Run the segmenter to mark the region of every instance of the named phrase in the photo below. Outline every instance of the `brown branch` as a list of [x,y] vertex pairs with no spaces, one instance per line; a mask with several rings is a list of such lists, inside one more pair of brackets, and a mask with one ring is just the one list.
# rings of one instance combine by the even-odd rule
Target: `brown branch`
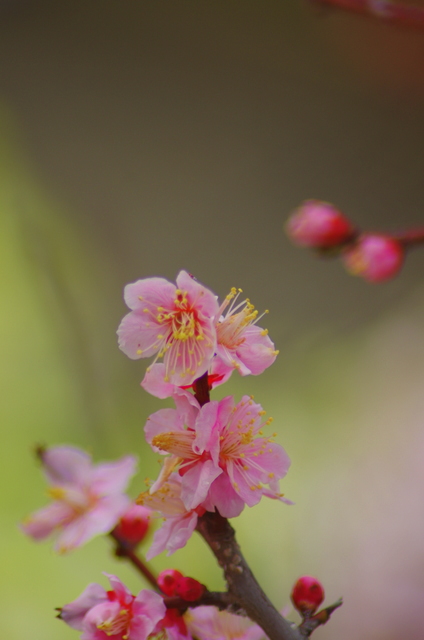
[[402,232],[390,234],[389,235],[396,240],[403,244],[405,248],[407,248],[418,245],[424,244],[424,228],[416,228],[418,229],[413,229]]
[[387,0],[309,0],[315,4],[323,6],[328,6],[357,13],[365,17],[376,18],[393,25],[424,29],[424,8],[411,5],[405,5]]
[[196,379],[194,383],[193,382],[194,395],[199,403],[201,407],[210,401],[210,389],[209,385],[208,372],[205,372],[200,378]]
[[235,609],[241,609],[264,630],[270,640],[299,640],[304,636],[286,620],[279,613],[262,590],[242,554],[239,546],[235,538],[235,533],[228,521],[217,513],[206,512],[198,521],[197,529],[210,547],[223,571],[228,586],[228,599]]
[[149,568],[134,551],[134,547],[125,543],[125,542],[121,540],[113,529],[109,534],[116,543],[115,552],[115,556],[121,558],[127,558],[135,568],[139,571],[155,590],[158,590],[157,580],[155,576]]

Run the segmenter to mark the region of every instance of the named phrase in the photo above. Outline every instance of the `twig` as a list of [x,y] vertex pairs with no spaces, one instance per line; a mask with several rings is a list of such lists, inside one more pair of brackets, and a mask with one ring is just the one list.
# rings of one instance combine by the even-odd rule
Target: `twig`
[[315,4],[333,7],[337,9],[347,10],[367,17],[380,19],[393,25],[424,29],[424,8],[418,7],[411,5],[405,5],[387,0],[309,0]]
[[155,576],[148,567],[135,552],[133,547],[127,544],[116,535],[115,530],[111,530],[110,535],[116,543],[115,553],[116,557],[127,558],[140,573],[142,574],[155,590],[158,590],[157,580]]

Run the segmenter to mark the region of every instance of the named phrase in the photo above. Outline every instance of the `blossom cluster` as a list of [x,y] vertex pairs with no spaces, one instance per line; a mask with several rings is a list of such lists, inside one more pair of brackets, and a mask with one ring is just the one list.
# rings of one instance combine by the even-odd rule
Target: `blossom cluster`
[[[274,441],[277,434],[266,433],[271,421],[253,397],[245,395],[238,402],[230,395],[219,401],[209,399],[209,391],[227,380],[235,369],[243,376],[260,374],[275,361],[277,352],[266,330],[256,324],[261,318],[248,298],[240,302],[241,289],[232,289],[220,305],[215,295],[186,272],[180,271],[175,285],[162,278],[147,278],[125,286],[124,298],[130,310],[118,328],[119,347],[132,359],[154,356],[141,384],[146,391],[160,398],[173,398],[174,408],[161,409],[149,416],[144,428],[145,437],[154,452],[163,457],[163,464],[158,478],[142,493],[134,504],[124,492],[135,470],[136,460],[132,455],[111,463],[93,464],[89,455],[73,447],[62,446],[39,450],[39,457],[48,482],[52,503],[31,515],[22,525],[23,531],[37,541],[55,533],[57,552],[68,552],[85,543],[93,536],[110,532],[125,554],[133,551],[145,537],[153,517],[161,516],[164,520],[146,554],[148,560],[165,550],[170,555],[185,545],[206,512],[216,512],[225,518],[235,518],[246,506],[253,507],[265,496],[291,505],[280,491],[279,482],[287,473],[291,462],[284,449]],[[59,618],[81,632],[81,640],[144,640],[151,636],[180,640],[235,637],[247,640],[264,637],[261,629],[231,614],[200,606],[182,612],[165,604],[166,590],[161,594],[145,589],[134,597],[116,576],[109,575],[110,591],[92,583],[74,602],[61,608]],[[176,595],[190,602],[201,598],[204,587],[194,579],[181,577]],[[206,385],[207,399],[198,397],[199,379]]]

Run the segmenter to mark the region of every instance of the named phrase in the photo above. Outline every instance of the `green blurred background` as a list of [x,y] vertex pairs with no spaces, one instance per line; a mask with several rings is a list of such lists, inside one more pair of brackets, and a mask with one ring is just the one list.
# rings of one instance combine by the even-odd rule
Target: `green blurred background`
[[[140,456],[140,473],[130,488],[134,497],[144,486],[144,477],[157,475],[157,459],[143,443],[142,427],[149,413],[163,406],[139,389],[146,363],[129,361],[117,348],[115,330],[125,312],[121,291],[125,283],[155,274],[173,279],[183,267],[222,297],[233,286],[241,286],[258,309],[271,309],[265,321],[281,355],[274,366],[258,378],[234,378],[215,395],[252,393],[274,419],[278,437],[292,458],[292,468],[282,487],[297,506],[289,507],[266,500],[234,521],[242,547],[255,572],[278,607],[288,604],[290,587],[300,574],[315,574],[325,584],[329,603],[344,595],[345,605],[314,637],[330,640],[422,640],[422,605],[424,597],[424,406],[423,387],[424,251],[411,254],[398,280],[376,287],[345,275],[339,264],[320,260],[290,245],[283,232],[284,219],[301,200],[312,197],[334,201],[360,226],[385,230],[423,223],[424,34],[318,9],[304,1],[244,0],[1,0],[0,5],[0,226],[2,362],[1,533],[1,635],[10,639],[68,640],[79,636],[54,618],[54,608],[73,600],[90,581],[106,583],[101,571],[116,573],[136,592],[144,586],[130,568],[110,557],[108,540],[97,539],[68,557],[55,557],[49,544],[34,545],[16,529],[20,519],[45,503],[45,484],[31,454],[35,444],[72,443],[89,449],[97,461],[135,452]],[[218,589],[223,587],[219,571],[201,540],[194,538],[184,551],[154,560],[154,568],[176,567]]]

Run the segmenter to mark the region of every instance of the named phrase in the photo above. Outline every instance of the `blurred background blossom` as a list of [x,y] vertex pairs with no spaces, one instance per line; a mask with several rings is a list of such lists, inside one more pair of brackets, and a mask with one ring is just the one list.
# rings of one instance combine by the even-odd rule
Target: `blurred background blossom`
[[[282,484],[294,508],[265,501],[233,522],[247,557],[278,608],[288,604],[290,588],[300,574],[315,574],[324,583],[329,603],[343,594],[346,604],[314,638],[378,640],[421,639],[424,586],[423,416],[424,348],[424,252],[412,253],[398,279],[376,287],[347,276],[337,263],[321,261],[290,245],[283,233],[284,219],[304,198],[334,201],[358,226],[387,231],[423,223],[424,33],[394,28],[346,14],[320,11],[303,1],[216,0],[212,2],[149,0],[12,0],[0,2],[0,214],[2,402],[1,493],[2,633],[10,640],[28,637],[64,640],[77,633],[54,619],[54,608],[74,599],[89,582],[105,582],[100,572],[116,573],[136,594],[142,586],[132,570],[108,555],[109,542],[99,538],[68,557],[56,557],[48,544],[35,546],[17,530],[17,521],[46,502],[44,481],[31,453],[35,445],[72,443],[88,449],[96,461],[137,453],[141,471],[132,484],[132,497],[144,489],[144,477],[156,477],[158,464],[141,435],[147,414],[164,406],[139,388],[146,363],[129,361],[117,348],[115,331],[126,310],[121,297],[124,283],[156,274],[173,280],[180,269],[186,269],[223,298],[232,286],[241,287],[259,310],[270,309],[265,321],[280,353],[276,363],[259,378],[233,378],[213,396],[252,393],[274,419],[279,441],[292,457],[292,469]],[[217,589],[222,587],[221,573],[199,538],[168,560],[160,555],[154,568],[176,567]]]

